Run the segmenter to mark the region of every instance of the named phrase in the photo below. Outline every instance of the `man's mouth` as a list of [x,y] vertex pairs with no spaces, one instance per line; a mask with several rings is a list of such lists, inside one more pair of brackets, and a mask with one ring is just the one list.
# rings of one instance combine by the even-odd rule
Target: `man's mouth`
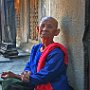
[[44,31],[43,33],[42,31],[42,34],[46,34],[48,33]]

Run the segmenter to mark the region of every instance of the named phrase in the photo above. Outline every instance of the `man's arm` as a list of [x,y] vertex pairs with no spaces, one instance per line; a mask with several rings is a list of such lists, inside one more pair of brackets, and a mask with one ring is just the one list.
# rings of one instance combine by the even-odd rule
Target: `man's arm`
[[60,53],[56,52],[58,53],[54,53],[50,55],[49,56],[48,60],[45,65],[44,68],[41,69],[38,73],[32,74],[30,75],[30,79],[31,83],[35,85],[39,84],[43,84],[51,81],[54,80],[63,73],[65,72],[64,56],[63,52],[61,51]]
[[10,71],[6,72],[3,72],[1,75],[1,77],[2,79],[13,78],[21,79],[21,76]]

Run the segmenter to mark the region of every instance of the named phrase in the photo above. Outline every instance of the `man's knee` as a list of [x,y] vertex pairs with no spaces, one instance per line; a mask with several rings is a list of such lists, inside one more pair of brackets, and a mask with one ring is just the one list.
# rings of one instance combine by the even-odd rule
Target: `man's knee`
[[22,82],[21,80],[12,78],[7,78],[9,79],[5,79],[2,83],[2,90],[34,90],[34,86],[31,85],[30,87],[29,83]]
[[17,86],[14,86],[14,83],[18,82],[19,80],[11,78],[9,78],[4,80],[3,79],[2,86],[2,90],[17,90],[15,87]]

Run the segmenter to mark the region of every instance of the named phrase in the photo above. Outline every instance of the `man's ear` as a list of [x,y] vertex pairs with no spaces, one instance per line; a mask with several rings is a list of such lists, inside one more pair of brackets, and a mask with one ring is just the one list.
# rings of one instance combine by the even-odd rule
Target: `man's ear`
[[39,26],[36,26],[36,32],[39,32]]
[[56,33],[55,31],[55,36],[59,35],[60,31],[60,29],[57,29]]

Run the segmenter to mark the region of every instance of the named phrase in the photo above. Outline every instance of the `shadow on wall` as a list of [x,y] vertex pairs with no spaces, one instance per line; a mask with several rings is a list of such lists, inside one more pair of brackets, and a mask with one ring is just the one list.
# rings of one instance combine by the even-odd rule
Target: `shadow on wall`
[[65,39],[66,46],[67,48],[69,61],[67,73],[68,75],[69,84],[76,90],[77,90],[76,87],[75,76],[74,72],[75,74],[74,70],[75,71],[74,63],[73,58],[74,58],[72,52],[72,46],[70,46],[70,41],[72,34],[70,31],[71,28],[72,30],[72,19],[67,16],[64,17],[63,16],[60,22],[61,26],[60,24],[63,35],[64,40]]

